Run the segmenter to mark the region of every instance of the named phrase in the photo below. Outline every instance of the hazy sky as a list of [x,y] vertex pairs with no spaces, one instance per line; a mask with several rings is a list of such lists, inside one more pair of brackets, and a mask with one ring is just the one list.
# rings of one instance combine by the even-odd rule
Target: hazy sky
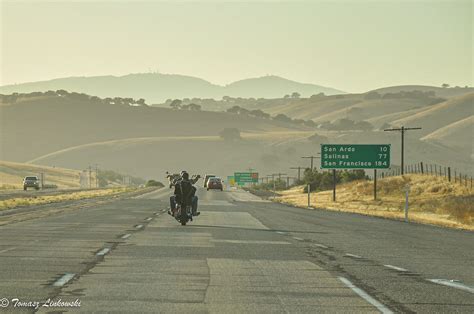
[[114,75],[154,71],[182,74],[200,77],[216,84],[226,84],[239,79],[273,74],[294,80],[328,86],[351,92],[361,92],[383,86],[409,84],[440,85],[445,82],[454,85],[473,85],[473,37],[473,6],[472,1],[315,1],[289,2],[257,1],[238,2],[194,1],[63,1],[1,1],[1,85],[71,76]]

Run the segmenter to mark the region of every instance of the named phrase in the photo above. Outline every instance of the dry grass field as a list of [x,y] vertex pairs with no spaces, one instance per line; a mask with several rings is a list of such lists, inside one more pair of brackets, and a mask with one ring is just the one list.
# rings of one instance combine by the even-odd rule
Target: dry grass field
[[[337,202],[332,202],[332,191],[327,191],[311,193],[311,207],[316,208],[322,208],[330,210],[351,212],[400,220],[404,219],[405,194],[404,187],[410,184],[409,203],[409,217],[411,221],[469,230],[474,230],[474,195],[473,190],[458,183],[449,182],[444,178],[425,175],[410,174],[409,175],[387,178],[378,180],[378,200],[373,200],[373,181],[359,181],[337,186]],[[280,197],[275,197],[275,201],[301,207],[307,207],[307,194],[302,193],[303,187],[297,187],[280,193]]]
[[0,161],[0,189],[18,189],[22,188],[22,181],[25,176],[39,176],[40,173],[44,173],[45,179],[45,183],[50,184],[54,184],[58,186],[58,188],[74,188],[80,186],[80,171],[76,170],[54,167],[42,166],[30,164]]
[[112,196],[134,190],[135,188],[124,188],[116,188],[96,190],[86,191],[80,191],[71,193],[67,193],[58,195],[52,195],[36,196],[29,198],[13,198],[5,200],[0,201],[0,211],[18,207],[41,205],[60,202],[77,200],[95,198],[95,197]]

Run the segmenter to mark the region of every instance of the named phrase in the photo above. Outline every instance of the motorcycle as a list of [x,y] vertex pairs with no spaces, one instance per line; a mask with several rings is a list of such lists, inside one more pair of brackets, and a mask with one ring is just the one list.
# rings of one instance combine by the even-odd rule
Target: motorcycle
[[181,225],[185,226],[188,222],[193,220],[192,210],[191,205],[187,205],[183,206],[182,204],[177,204],[176,208],[174,211],[173,215],[176,220],[181,223]]

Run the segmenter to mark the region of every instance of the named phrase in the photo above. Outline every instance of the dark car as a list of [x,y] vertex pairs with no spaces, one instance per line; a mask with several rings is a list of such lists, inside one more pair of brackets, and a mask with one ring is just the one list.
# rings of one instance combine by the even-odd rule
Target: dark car
[[217,177],[210,177],[207,184],[207,190],[213,189],[217,189],[223,191],[223,185],[221,179]]
[[28,187],[34,188],[37,190],[39,190],[40,186],[40,182],[37,176],[28,176],[24,178],[23,183],[23,189],[26,190],[27,190]]
[[206,174],[204,178],[204,186],[206,189],[208,181],[208,180],[213,177],[217,177],[215,175],[211,174]]

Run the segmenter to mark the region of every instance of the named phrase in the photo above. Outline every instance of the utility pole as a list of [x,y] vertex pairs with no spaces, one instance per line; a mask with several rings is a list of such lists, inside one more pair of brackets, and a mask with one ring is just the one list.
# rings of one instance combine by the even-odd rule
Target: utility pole
[[96,188],[99,188],[99,171],[98,164],[95,164],[95,174],[96,184]]
[[297,169],[298,171],[298,181],[302,180],[301,179],[301,169],[304,169],[304,167],[299,166],[297,167],[290,167],[290,169]]
[[92,181],[91,176],[92,168],[90,164],[88,169],[89,171],[89,187],[91,190],[92,186]]
[[406,128],[403,126],[400,128],[385,129],[384,131],[400,131],[401,133],[401,175],[405,174],[404,173],[404,140],[405,132],[411,130],[418,130],[422,129],[421,127],[407,128]]
[[312,171],[314,167],[313,166],[314,163],[313,162],[314,159],[318,159],[320,158],[319,156],[315,156],[311,155],[312,156],[306,156],[300,157],[306,159],[310,159],[311,171]]
[[284,173],[275,173],[270,176],[272,176],[273,186],[274,194],[276,190],[276,189],[275,176],[278,176],[278,180],[281,181],[281,176],[284,175],[288,175]]

